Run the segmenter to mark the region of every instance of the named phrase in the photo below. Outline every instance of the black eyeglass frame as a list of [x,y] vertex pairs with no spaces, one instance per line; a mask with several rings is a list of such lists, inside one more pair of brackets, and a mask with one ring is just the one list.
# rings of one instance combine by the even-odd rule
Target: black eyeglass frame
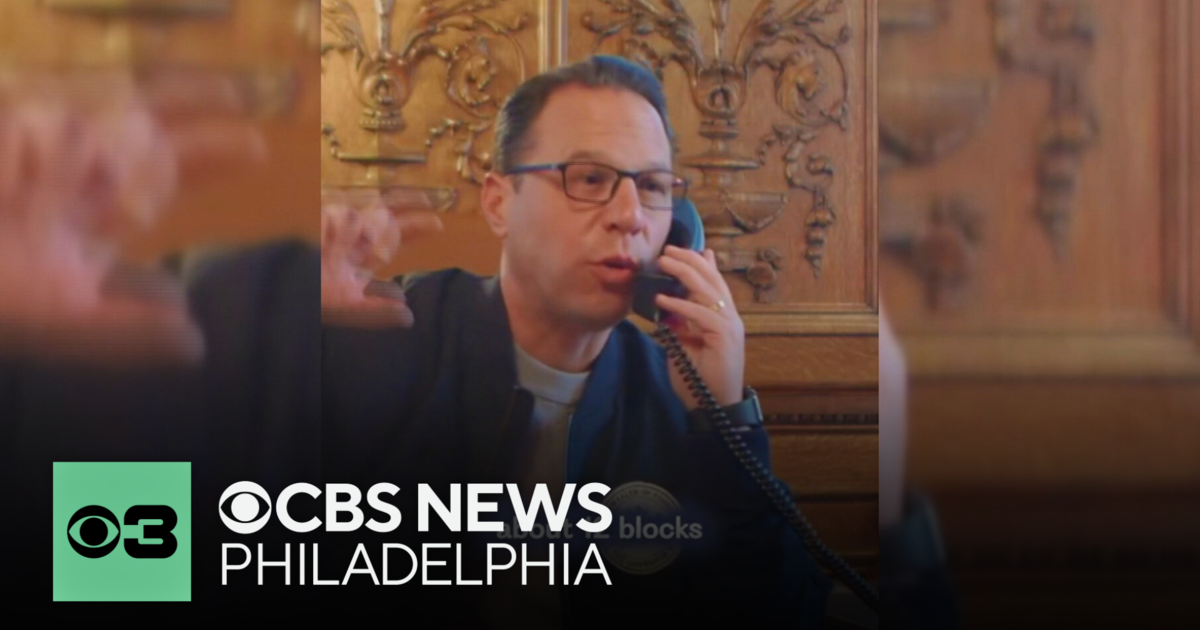
[[[672,194],[672,202],[678,198],[686,198],[689,186],[688,180],[669,170],[655,169],[637,172],[631,171],[625,171],[604,163],[584,161],[564,162],[515,166],[505,171],[504,175],[515,175],[556,170],[560,171],[562,188],[565,195],[572,200],[600,205],[611,202],[615,195],[623,179],[627,177],[634,181],[636,187],[641,176],[652,173],[670,173],[675,179],[673,187],[677,185],[682,186],[682,194],[677,197]],[[600,201],[593,199],[583,199],[571,195],[568,191],[566,172],[570,166],[597,166],[609,169],[618,174],[607,199]],[[645,207],[655,210],[669,210],[673,208],[673,204],[667,207],[651,206]]]

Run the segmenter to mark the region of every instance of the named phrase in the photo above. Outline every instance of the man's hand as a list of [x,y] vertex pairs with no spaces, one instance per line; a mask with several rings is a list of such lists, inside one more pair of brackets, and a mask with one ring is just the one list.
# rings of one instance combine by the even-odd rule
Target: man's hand
[[[371,328],[407,327],[413,324],[413,315],[406,305],[403,293],[395,283],[373,279],[373,272],[392,259],[399,248],[404,234],[441,229],[440,219],[434,214],[417,211],[397,213],[385,202],[379,191],[371,189],[352,190],[323,190],[321,219],[322,283],[322,321],[329,325]],[[394,194],[388,198],[391,203],[406,201]],[[421,199],[406,200],[412,205],[420,206]]]
[[[743,401],[745,346],[744,327],[736,308],[729,288],[717,267],[713,251],[707,250],[703,253],[668,245],[660,261],[660,270],[679,279],[689,292],[688,299],[681,299],[661,294],[655,299],[659,308],[670,312],[667,322],[716,400],[723,407]],[[689,410],[699,406],[676,366],[671,365],[672,386]]]
[[196,362],[203,356],[202,339],[188,316],[182,289],[162,274],[118,266],[119,244],[125,236],[150,226],[172,198],[182,177],[205,173],[216,165],[264,157],[266,145],[256,127],[246,120],[235,90],[215,77],[152,77],[139,83],[131,75],[117,71],[70,75],[34,74],[0,76],[0,354],[108,364],[145,361]]

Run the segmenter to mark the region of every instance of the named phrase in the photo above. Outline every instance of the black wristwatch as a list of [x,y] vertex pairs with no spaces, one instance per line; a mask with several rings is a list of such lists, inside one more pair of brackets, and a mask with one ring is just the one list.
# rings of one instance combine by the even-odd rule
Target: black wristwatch
[[[755,430],[763,427],[763,416],[757,393],[747,385],[744,389],[744,396],[742,401],[722,408],[735,430],[739,432]],[[711,432],[716,430],[715,424],[703,407],[699,407],[689,412],[689,420],[691,431],[695,433]]]

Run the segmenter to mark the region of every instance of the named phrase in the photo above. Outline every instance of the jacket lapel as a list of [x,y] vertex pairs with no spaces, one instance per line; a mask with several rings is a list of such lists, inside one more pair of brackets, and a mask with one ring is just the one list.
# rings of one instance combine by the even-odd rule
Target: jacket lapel
[[[498,278],[485,279],[483,291],[455,307],[461,307],[464,318],[457,348],[465,398],[461,403],[464,441],[468,459],[466,469],[474,473],[468,481],[515,481],[512,474],[521,469],[517,460],[524,451],[522,445],[528,434],[533,410],[533,396],[517,384],[514,344]],[[587,458],[595,449],[602,432],[614,422],[614,414],[622,394],[621,379],[622,350],[618,330],[614,330],[597,359],[569,426],[567,466],[567,483],[578,483],[583,474]],[[456,334],[452,327],[447,334]]]
[[513,455],[528,427],[532,413],[532,397],[525,391],[523,397],[518,390],[512,335],[497,277],[485,279],[482,292],[473,294],[471,299],[453,306],[461,309],[464,324],[455,346],[459,354],[454,360],[461,367],[464,400],[460,401],[464,436],[468,460],[464,469],[474,473],[468,481],[504,481],[512,473]]
[[[579,483],[589,454],[593,451],[602,432],[611,424],[618,430],[620,423],[613,418],[619,400],[623,395],[621,384],[622,347],[618,340],[618,331],[614,330],[610,335],[603,349],[595,362],[569,427],[567,467],[567,483]],[[610,457],[605,457],[613,466],[617,463]]]

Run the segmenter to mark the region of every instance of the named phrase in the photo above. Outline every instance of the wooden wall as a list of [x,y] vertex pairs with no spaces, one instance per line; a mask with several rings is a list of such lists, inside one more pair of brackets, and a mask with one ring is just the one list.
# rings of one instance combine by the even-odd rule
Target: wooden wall
[[145,72],[163,68],[198,68],[222,74],[234,85],[259,118],[268,149],[268,160],[255,164],[237,161],[238,167],[223,170],[217,164],[203,181],[185,181],[177,200],[147,232],[131,236],[126,248],[130,257],[147,263],[173,251],[196,246],[248,243],[293,236],[316,242],[319,231],[319,146],[313,136],[320,115],[319,34],[319,6],[317,0],[205,0],[181,2],[176,0],[8,0],[0,3],[0,69],[46,74],[97,67]]
[[[910,478],[933,492],[942,516],[951,558],[965,584],[1020,582],[1026,592],[1045,591],[1048,584],[1090,583],[1099,593],[1131,575],[1170,580],[1196,572],[1196,493],[1200,485],[1200,201],[1200,45],[1200,5],[1189,0],[881,0],[880,91],[881,163],[881,286],[913,373],[908,457]],[[966,623],[1010,627],[1017,619],[1035,619],[1028,608],[984,596],[966,601]],[[1142,601],[1126,605],[1126,614],[1161,608]]]
[[[653,67],[664,80],[679,146],[678,163],[693,180],[692,196],[705,218],[707,240],[717,251],[748,328],[747,378],[760,392],[772,428],[775,469],[793,486],[825,540],[870,572],[877,562],[877,386],[875,2],[827,0],[770,3],[684,0],[676,13],[672,3],[619,0],[504,0],[468,3],[328,0],[322,1],[322,182],[325,186],[378,188],[443,214],[444,232],[407,243],[383,273],[456,266],[487,274],[497,272],[500,246],[478,213],[478,182],[489,165],[494,115],[508,92],[525,77],[596,53],[623,54]],[[380,49],[395,53],[384,82],[376,59]],[[722,80],[716,67],[728,68]]]

